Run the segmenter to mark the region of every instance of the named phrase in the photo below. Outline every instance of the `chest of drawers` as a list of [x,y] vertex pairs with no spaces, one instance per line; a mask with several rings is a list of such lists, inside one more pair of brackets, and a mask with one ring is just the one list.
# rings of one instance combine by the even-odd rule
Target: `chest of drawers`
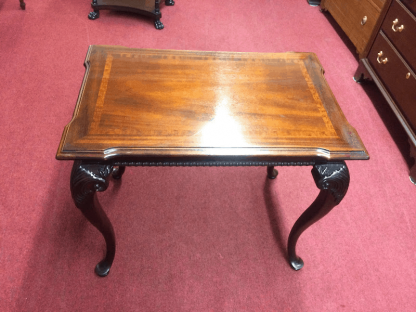
[[[381,91],[408,135],[411,148],[411,156],[416,157],[416,67],[416,0],[388,0],[386,6],[383,10],[372,37],[372,42],[367,47],[364,57],[360,60],[360,64],[354,77],[355,81],[361,81],[366,78],[372,78]],[[416,183],[416,164],[411,169],[410,177],[412,182]]]
[[329,12],[340,26],[354,45],[356,47],[357,53],[362,54],[369,41],[386,0],[322,0],[320,4],[322,10]]

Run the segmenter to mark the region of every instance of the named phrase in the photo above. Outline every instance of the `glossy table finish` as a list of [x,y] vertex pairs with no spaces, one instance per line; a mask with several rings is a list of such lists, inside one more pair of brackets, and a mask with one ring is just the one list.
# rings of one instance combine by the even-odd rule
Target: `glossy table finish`
[[71,180],[71,191],[76,205],[103,234],[107,244],[107,256],[96,268],[97,275],[107,275],[114,258],[115,240],[111,224],[98,204],[95,193],[106,189],[110,175],[119,179],[127,166],[267,166],[268,178],[274,178],[277,173],[273,166],[286,165],[311,165],[314,179],[321,192],[317,199],[297,221],[290,235],[288,244],[289,260],[293,268],[298,269],[304,265],[295,252],[296,241],[306,228],[321,218],[340,202],[348,189],[349,175],[345,160],[368,160],[368,154],[355,129],[349,125],[323,76],[323,69],[314,53],[244,53],[130,49],[110,46],[90,46],[85,62],[86,72],[72,120],[65,128],[57,154],[58,160],[75,160]]

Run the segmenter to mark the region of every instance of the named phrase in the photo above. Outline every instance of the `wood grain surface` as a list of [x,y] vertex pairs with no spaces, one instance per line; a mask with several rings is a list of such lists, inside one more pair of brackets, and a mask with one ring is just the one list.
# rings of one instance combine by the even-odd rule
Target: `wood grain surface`
[[85,62],[86,72],[72,120],[65,128],[57,154],[57,159],[89,159],[102,161],[112,159],[139,159],[143,157],[181,157],[186,158],[208,156],[218,159],[224,156],[249,157],[254,160],[283,159],[302,161],[319,161],[357,159],[368,159],[368,154],[355,129],[349,125],[323,76],[323,69],[314,53],[242,53],[131,49],[122,47],[104,46],[90,46]]
[[323,10],[328,10],[339,25],[357,49],[357,53],[360,54],[364,51],[371,37],[371,36],[386,0],[324,0],[320,3]]

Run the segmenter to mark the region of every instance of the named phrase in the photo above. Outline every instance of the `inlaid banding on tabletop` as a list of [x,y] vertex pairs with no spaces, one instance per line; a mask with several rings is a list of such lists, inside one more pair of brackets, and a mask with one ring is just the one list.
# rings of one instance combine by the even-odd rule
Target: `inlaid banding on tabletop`
[[335,99],[332,95],[322,74],[322,68],[314,53],[245,53],[131,49],[119,47],[91,46],[85,63],[90,64],[88,76],[83,84],[84,91],[80,97],[73,119],[67,127],[66,135],[57,156],[67,159],[86,156],[103,160],[111,156],[104,151],[115,150],[114,157],[122,156],[127,150],[133,155],[149,154],[170,153],[172,148],[185,157],[195,155],[195,151],[199,150],[214,155],[225,155],[223,149],[234,148],[239,154],[239,149],[250,148],[249,154],[258,157],[260,162],[266,154],[280,156],[291,150],[297,155],[303,149],[303,160],[315,160],[322,157],[323,153],[312,151],[325,150],[326,159],[337,159],[352,154],[358,158],[361,152],[366,153],[361,141],[345,119]]

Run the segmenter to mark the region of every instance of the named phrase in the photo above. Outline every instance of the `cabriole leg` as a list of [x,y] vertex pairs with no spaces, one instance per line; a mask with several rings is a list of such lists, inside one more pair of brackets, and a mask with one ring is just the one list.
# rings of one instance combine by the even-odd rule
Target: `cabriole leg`
[[113,228],[111,223],[98,201],[96,193],[97,191],[101,192],[106,190],[108,186],[109,175],[112,173],[113,168],[111,165],[82,163],[82,161],[75,161],[72,170],[70,184],[72,197],[76,206],[81,210],[83,214],[102,234],[105,240],[107,249],[105,258],[97,264],[95,270],[96,274],[102,277],[108,275],[110,269],[114,259],[115,253],[115,237]]
[[318,165],[314,165],[312,172],[313,177],[318,188],[321,190],[318,196],[312,204],[299,218],[295,223],[290,233],[288,240],[288,251],[289,261],[293,269],[298,270],[302,268],[304,264],[301,258],[298,257],[296,253],[296,244],[301,234],[310,226],[319,220],[332,210],[337,205],[341,202],[347,191],[350,179],[349,172],[345,162],[338,163],[333,163]]

